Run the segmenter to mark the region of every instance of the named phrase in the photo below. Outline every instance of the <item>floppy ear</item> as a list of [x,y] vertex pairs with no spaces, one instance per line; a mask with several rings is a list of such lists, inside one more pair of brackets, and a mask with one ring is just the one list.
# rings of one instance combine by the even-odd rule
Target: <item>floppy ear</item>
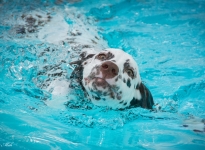
[[153,98],[151,93],[147,87],[142,83],[139,83],[136,89],[139,90],[140,94],[141,94],[141,98],[140,100],[133,98],[134,99],[130,102],[130,106],[133,107],[140,107],[148,109],[152,109],[152,107],[154,104]]
[[83,73],[83,68],[84,70],[82,63],[90,58],[91,58],[96,54],[87,54],[87,52],[82,52],[80,55],[80,56],[77,61],[72,62],[68,63],[71,65],[75,65],[75,68],[71,74],[70,79],[77,79],[75,80],[81,84],[82,87],[82,85],[81,81],[82,83]]
[[142,83],[141,83],[139,88],[142,98],[141,99],[142,103],[141,107],[143,108],[152,109],[152,107],[154,104],[153,98],[151,93],[147,87]]

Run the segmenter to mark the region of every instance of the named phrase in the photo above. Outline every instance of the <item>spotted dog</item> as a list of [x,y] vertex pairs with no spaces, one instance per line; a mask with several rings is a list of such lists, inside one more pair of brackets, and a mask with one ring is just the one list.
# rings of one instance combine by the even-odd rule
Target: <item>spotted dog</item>
[[122,50],[118,49],[113,49],[109,48],[104,50],[97,54],[88,54],[85,52],[82,53],[79,60],[71,63],[71,65],[75,64],[77,65],[73,72],[72,71],[71,78],[77,75],[76,79],[77,78],[81,85],[87,96],[92,102],[94,104],[98,106],[107,106],[113,109],[122,109],[134,107],[140,107],[144,108],[151,109],[154,103],[153,98],[151,93],[148,89],[142,82],[140,77],[139,70],[137,64],[131,56]]

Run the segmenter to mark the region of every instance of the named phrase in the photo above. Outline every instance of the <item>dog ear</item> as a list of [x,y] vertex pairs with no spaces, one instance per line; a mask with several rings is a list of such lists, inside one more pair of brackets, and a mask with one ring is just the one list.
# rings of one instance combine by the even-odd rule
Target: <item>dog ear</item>
[[70,62],[69,64],[72,65],[82,65],[82,63],[88,59],[93,57],[95,54],[87,54],[87,52],[83,52],[78,56],[80,56],[77,61]]
[[139,88],[141,95],[142,99],[141,97],[142,104],[141,107],[143,108],[152,109],[152,107],[154,104],[153,96],[152,95],[148,88],[142,83],[141,83]]
[[130,107],[140,107],[148,109],[152,109],[153,104],[154,106],[154,101],[151,93],[147,87],[142,83],[139,83],[137,87],[136,86],[137,91],[138,89],[141,95],[141,99],[139,100],[135,98],[134,97],[130,103]]
[[85,51],[83,52],[79,55],[79,57],[77,61],[70,62],[69,64],[71,65],[75,65],[75,68],[71,74],[70,79],[76,79],[78,83],[79,81],[79,84],[82,80],[83,76],[83,65],[82,65],[84,61],[85,61],[93,57],[95,54],[89,54]]

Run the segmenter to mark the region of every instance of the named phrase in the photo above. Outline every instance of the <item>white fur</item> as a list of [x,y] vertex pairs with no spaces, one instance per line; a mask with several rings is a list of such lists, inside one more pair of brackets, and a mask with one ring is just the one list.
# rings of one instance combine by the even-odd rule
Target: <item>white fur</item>
[[[97,95],[91,92],[90,89],[93,89],[92,82],[93,84],[93,80],[92,80],[88,82],[86,80],[91,73],[96,73],[96,69],[95,68],[96,66],[100,66],[104,61],[103,61],[96,59],[96,57],[99,53],[94,55],[94,56],[86,61],[86,63],[84,62],[83,80],[83,84],[86,90],[89,95],[89,97],[94,104],[100,106],[106,106],[110,107],[114,109],[119,108],[124,108],[130,105],[130,101],[134,98],[140,99],[141,97],[140,91],[135,88],[137,84],[141,83],[141,79],[139,73],[138,66],[134,59],[133,60],[132,56],[119,49],[114,49],[110,48],[108,49],[104,49],[106,50],[99,52],[102,53],[108,51],[114,54],[114,58],[113,58],[107,61],[115,60],[113,61],[116,61],[112,63],[114,63],[118,66],[119,70],[118,76],[120,74],[122,78],[115,81],[116,77],[110,79],[106,79],[106,81],[109,85],[118,87],[120,89],[114,92],[117,92],[122,91],[121,98],[121,100],[111,98],[109,95],[105,96],[102,95],[100,96],[101,100],[96,100],[92,98],[92,95],[97,96]],[[133,79],[125,72],[123,73],[124,64],[129,58],[130,65],[134,68],[134,72],[136,76],[137,77]],[[131,86],[129,88],[126,83],[123,82],[123,78],[127,79],[129,78],[131,82]],[[102,87],[98,87],[97,89],[104,92],[108,92],[108,89],[103,89]],[[102,78],[102,73],[99,74],[94,77],[98,77]],[[124,105],[123,104],[127,102],[127,103],[128,104]],[[106,100],[102,100],[103,97]],[[118,103],[122,101],[124,102],[122,103]]]

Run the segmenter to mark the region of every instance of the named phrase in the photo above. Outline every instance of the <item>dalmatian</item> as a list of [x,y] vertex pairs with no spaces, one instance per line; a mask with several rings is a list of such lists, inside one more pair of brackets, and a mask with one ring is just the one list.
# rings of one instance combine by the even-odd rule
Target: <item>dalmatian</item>
[[77,65],[76,66],[71,75],[71,79],[72,78],[76,77],[89,100],[95,105],[100,106],[106,106],[112,109],[123,109],[135,107],[140,107],[148,109],[152,109],[154,103],[152,95],[150,91],[142,82],[140,75],[138,66],[132,56],[120,49],[109,48],[94,54],[92,53],[82,52],[78,60],[69,64],[73,65]]

